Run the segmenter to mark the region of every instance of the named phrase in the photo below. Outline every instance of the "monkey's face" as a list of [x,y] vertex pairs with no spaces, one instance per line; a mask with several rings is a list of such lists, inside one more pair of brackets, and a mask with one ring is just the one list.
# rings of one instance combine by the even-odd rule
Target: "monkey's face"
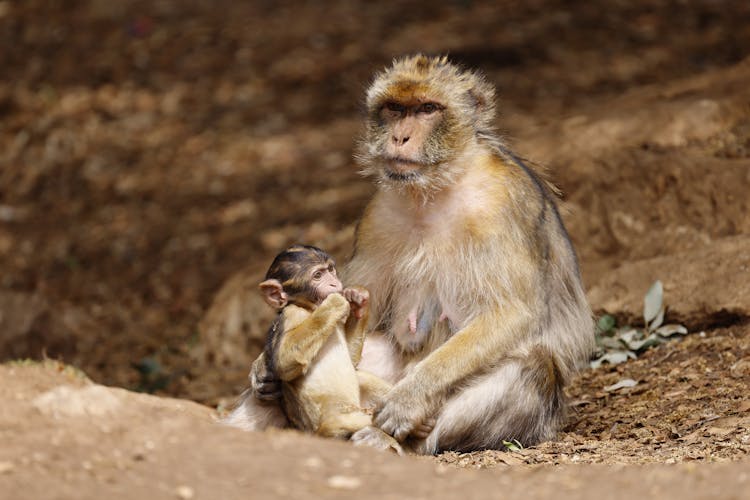
[[343,286],[339,278],[334,264],[331,260],[326,263],[314,266],[310,271],[309,281],[311,290],[311,296],[316,298],[318,304],[324,300],[329,295],[333,293],[341,293],[343,290]]
[[434,101],[420,102],[400,102],[391,100],[384,103],[379,111],[378,121],[382,129],[382,167],[385,175],[393,181],[408,181],[425,174],[428,166],[442,160],[433,143],[439,143],[440,125],[443,120],[444,105]]
[[453,149],[450,134],[451,124],[450,113],[444,104],[439,101],[422,96],[418,98],[409,95],[408,99],[387,99],[372,111],[366,149],[359,159],[365,164],[367,173],[376,175],[382,183],[393,186],[407,186],[419,189],[428,189],[439,181],[444,172],[440,165],[450,159]]
[[417,56],[398,61],[375,79],[367,94],[368,118],[366,133],[358,150],[357,159],[363,166],[363,173],[375,177],[381,185],[389,187],[408,187],[410,191],[428,195],[438,189],[452,184],[461,169],[459,160],[485,128],[489,127],[494,115],[492,100],[493,90],[479,75],[465,71],[447,62],[446,58],[428,58],[424,56]]
[[342,292],[343,286],[337,275],[335,264],[332,258],[325,252],[318,248],[306,245],[293,245],[277,255],[267,273],[265,281],[258,286],[267,303],[275,309],[283,309],[289,302],[312,310],[330,294]]

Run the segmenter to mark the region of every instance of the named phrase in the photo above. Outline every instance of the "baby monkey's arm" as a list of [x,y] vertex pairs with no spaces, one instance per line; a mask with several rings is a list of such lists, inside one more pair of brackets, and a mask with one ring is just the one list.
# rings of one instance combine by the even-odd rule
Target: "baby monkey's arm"
[[290,381],[305,374],[312,361],[328,338],[335,330],[338,324],[343,325],[349,315],[350,307],[346,299],[340,294],[335,293],[330,295],[311,313],[301,308],[296,308],[289,307],[284,310],[284,329],[274,354],[274,364],[275,372],[282,381]]
[[363,345],[369,320],[369,293],[366,289],[359,287],[348,287],[343,291],[343,295],[350,305],[351,311],[345,325],[345,331],[347,344],[352,361],[355,366],[359,363]]

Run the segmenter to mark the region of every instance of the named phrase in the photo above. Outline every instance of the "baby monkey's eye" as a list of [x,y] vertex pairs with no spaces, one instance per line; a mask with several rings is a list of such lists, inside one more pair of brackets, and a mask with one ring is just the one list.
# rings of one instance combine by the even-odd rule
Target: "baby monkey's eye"
[[328,271],[334,274],[336,274],[335,266],[333,264],[329,264],[328,269]]
[[323,272],[323,271],[318,270],[320,271],[316,271],[313,275],[313,279],[315,280],[319,280],[322,278]]

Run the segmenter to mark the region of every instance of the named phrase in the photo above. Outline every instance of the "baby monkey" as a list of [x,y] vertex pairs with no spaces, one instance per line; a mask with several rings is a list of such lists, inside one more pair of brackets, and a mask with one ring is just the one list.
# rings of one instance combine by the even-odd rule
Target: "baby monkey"
[[344,289],[337,273],[334,261],[326,252],[313,246],[297,245],[286,249],[276,257],[259,287],[266,302],[280,313],[270,328],[263,355],[268,371],[281,381],[281,406],[289,421],[298,429],[321,436],[350,439],[356,444],[364,444],[380,449],[391,449],[402,455],[403,450],[396,440],[372,424],[372,417],[362,410],[361,394],[378,401],[390,388],[389,384],[371,374],[356,371],[355,366],[360,359],[369,313],[369,292],[362,288],[352,287]]

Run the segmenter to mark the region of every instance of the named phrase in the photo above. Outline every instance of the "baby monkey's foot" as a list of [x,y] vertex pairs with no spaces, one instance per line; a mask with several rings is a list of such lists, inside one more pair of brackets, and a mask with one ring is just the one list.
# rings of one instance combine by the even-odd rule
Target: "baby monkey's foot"
[[410,435],[411,436],[418,439],[426,439],[431,432],[434,428],[436,424],[436,418],[430,418],[415,427],[412,431]]
[[401,446],[394,438],[375,426],[369,426],[361,429],[353,434],[350,439],[355,446],[368,446],[380,450],[389,450],[401,455],[405,455]]

